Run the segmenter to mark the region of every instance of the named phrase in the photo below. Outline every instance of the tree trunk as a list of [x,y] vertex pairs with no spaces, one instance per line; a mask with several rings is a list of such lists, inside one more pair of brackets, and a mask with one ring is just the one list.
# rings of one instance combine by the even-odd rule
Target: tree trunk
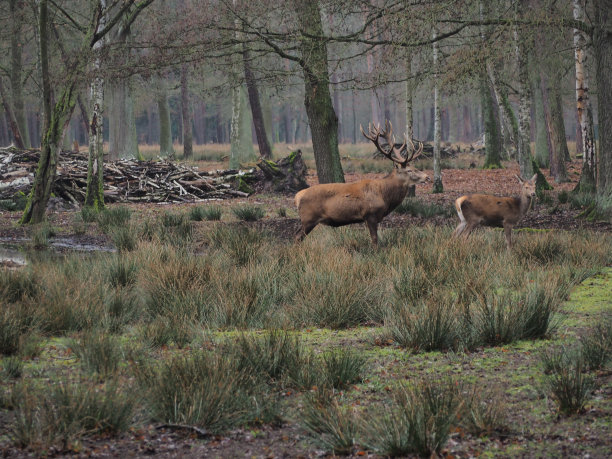
[[413,101],[415,89],[415,79],[412,67],[412,61],[413,55],[409,54],[406,59],[406,70],[407,72],[405,88],[406,93],[405,98],[406,122],[406,134],[409,139],[413,139],[414,137],[413,105]]
[[598,182],[597,187],[597,193],[601,195],[612,195],[612,109],[611,105],[612,97],[612,52],[612,0],[596,0],[594,4],[595,16],[595,30],[593,38],[593,43],[598,93],[599,147],[599,159],[597,163]]
[[[405,132],[408,139],[412,140],[414,136],[413,105],[413,101],[415,89],[415,79],[412,67],[413,54],[409,54],[406,59],[406,70],[407,72],[405,88],[406,92],[405,98],[406,120],[406,127]],[[407,195],[408,196],[412,197],[416,195],[416,185],[410,185]]]
[[259,149],[259,153],[261,157],[268,159],[272,157],[272,153],[270,143],[267,136],[263,113],[260,101],[260,97],[255,78],[251,68],[250,56],[247,44],[243,44],[243,61],[245,78],[254,127]]
[[[333,108],[329,87],[329,80],[327,48],[326,42],[304,36],[300,43],[305,86],[305,106],[310,126],[317,172],[319,183],[344,182],[344,175],[342,169],[338,147],[338,120]],[[309,35],[322,36],[323,30],[319,7],[318,0],[294,0],[295,8],[303,31]]]
[[[583,165],[581,176],[575,191],[592,192],[596,191],[596,176],[595,147],[592,110],[589,95],[588,66],[588,55],[584,33],[578,29],[574,29],[574,40],[576,84],[577,118],[578,130],[577,128],[576,151],[582,153]],[[576,21],[585,21],[584,0],[573,0],[573,16]]]
[[18,148],[23,149],[27,148],[22,137],[20,129],[14,113],[8,99],[1,77],[0,78],[0,97],[10,129],[13,135],[13,139],[14,145]]
[[25,6],[16,0],[10,0],[9,6],[11,14],[11,66],[10,70],[11,94],[13,108],[15,120],[18,126],[23,143],[28,149],[31,145],[30,141],[22,90],[23,88],[22,79],[22,53],[23,45],[21,37],[21,29],[23,22],[21,9]]
[[111,85],[107,85],[108,89],[109,126],[109,160],[126,159],[133,159],[139,157],[136,128],[134,114],[133,101],[129,79],[121,79],[116,81]]
[[[441,119],[440,112],[439,89],[438,66],[438,42],[434,41],[433,46],[433,58],[434,80],[434,140],[433,163],[433,193],[443,193],[443,186],[441,172],[440,143],[441,143]],[[433,39],[435,40],[437,36],[437,32],[434,29],[433,34]]]
[[485,140],[485,160],[483,168],[488,169],[492,169],[501,168],[501,152],[500,137],[499,110],[496,103],[494,94],[485,75],[481,80],[481,85],[482,111]]
[[48,32],[48,0],[40,0],[38,24],[39,28],[39,45],[42,80],[44,121],[43,126],[43,136],[39,161],[33,185],[23,214],[20,220],[20,224],[39,223],[43,221],[47,204],[51,194],[51,190],[55,177],[59,150],[63,140],[64,133],[74,109],[76,96],[75,89],[77,78],[77,71],[70,74],[57,102],[52,106],[51,81],[49,71]]
[[[103,40],[100,40],[93,45],[93,52],[95,56],[93,71],[94,76],[91,85],[91,96],[92,110],[89,134],[89,147],[88,170],[87,186],[85,202],[85,206],[93,208],[98,211],[104,209],[103,178],[103,141],[104,79],[100,76],[101,70],[101,57],[103,44]],[[100,0],[100,5],[102,9],[102,15],[98,26],[98,30],[102,30],[105,26],[106,0]]]
[[188,81],[189,72],[188,71],[187,64],[183,63],[181,67],[181,106],[182,122],[183,144],[183,159],[191,159],[193,156],[193,146],[192,123],[192,112],[190,104]]
[[230,168],[239,168],[241,163],[254,161],[256,157],[253,147],[251,127],[251,117],[248,108],[245,87],[240,84],[232,89],[232,112],[230,136],[231,147],[230,154]]
[[[531,95],[527,62],[527,50],[524,36],[519,34],[518,27],[514,28],[515,49],[518,72],[518,78],[517,87],[519,102],[517,134],[516,139],[518,162],[519,162],[520,174],[523,178],[528,179],[534,174],[533,165],[533,158],[531,152],[531,135],[530,131],[531,121]],[[521,6],[519,1],[517,8]]]
[[159,119],[159,134],[160,154],[163,158],[166,156],[172,158],[174,155],[173,142],[171,128],[171,121],[170,110],[166,86],[164,81],[160,81],[159,88],[158,86],[157,100]]
[[562,111],[559,89],[556,82],[551,85],[547,75],[541,75],[542,98],[547,129],[547,135],[550,154],[550,172],[557,183],[568,181],[565,165],[565,159],[564,148],[567,149],[563,124]]
[[535,133],[535,159],[539,168],[548,168],[550,163],[550,152],[548,142],[548,133],[546,125],[546,116],[543,101],[540,76],[538,75],[534,83],[534,91]]

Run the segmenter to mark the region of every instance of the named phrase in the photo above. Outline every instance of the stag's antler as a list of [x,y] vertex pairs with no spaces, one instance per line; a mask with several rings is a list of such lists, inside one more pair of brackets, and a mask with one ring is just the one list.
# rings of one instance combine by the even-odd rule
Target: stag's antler
[[[400,148],[395,147],[395,138],[392,134],[392,126],[391,122],[387,120],[385,123],[385,128],[381,133],[380,126],[381,125],[375,126],[369,123],[368,128],[368,133],[367,135],[360,124],[361,133],[368,139],[374,143],[380,153],[397,164],[402,168],[405,168],[410,161],[412,161],[420,156],[423,150],[423,145],[420,141],[420,146],[417,151],[411,139],[408,139],[404,133],[404,142]],[[410,144],[411,153],[404,158],[401,152],[407,145],[408,141]],[[389,152],[380,144],[379,137],[383,137],[386,141],[389,148]]]

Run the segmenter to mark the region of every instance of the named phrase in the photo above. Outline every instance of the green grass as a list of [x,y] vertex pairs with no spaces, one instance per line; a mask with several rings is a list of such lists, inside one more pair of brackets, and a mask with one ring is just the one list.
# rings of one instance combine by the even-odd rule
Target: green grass
[[[99,392],[104,404],[122,412],[124,390],[136,395],[127,424],[141,427],[154,423],[189,424],[220,434],[237,429],[255,437],[261,424],[272,424],[284,434],[303,427],[313,434],[290,446],[295,455],[320,450],[356,454],[365,446],[380,455],[448,453],[459,456],[475,447],[489,452],[501,431],[505,436],[517,431],[516,418],[536,436],[556,434],[560,444],[574,452],[563,430],[575,431],[587,421],[579,414],[551,423],[559,409],[552,386],[542,393],[545,376],[538,363],[539,354],[561,344],[579,349],[584,359],[582,375],[598,384],[605,380],[608,331],[601,317],[612,308],[609,295],[612,240],[607,233],[561,232],[520,232],[510,253],[497,235],[482,231],[458,245],[450,236],[451,228],[413,226],[384,230],[384,244],[376,250],[361,247],[368,234],[353,228],[337,230],[321,228],[299,245],[237,222],[202,222],[180,245],[162,236],[189,221],[185,211],[149,219],[147,231],[135,230],[138,242],[133,251],[37,258],[19,271],[0,270],[0,340],[3,364],[11,354],[22,375],[18,380],[3,372],[0,399],[14,443],[36,452],[52,447],[64,452],[89,444],[83,436],[112,435],[124,428],[104,430],[105,421],[86,428],[78,404]],[[586,398],[592,435],[602,436],[611,403],[603,397]],[[105,420],[102,408],[87,408],[87,416]],[[133,215],[130,224],[137,228],[146,226]],[[581,387],[569,378],[559,387]],[[450,379],[458,384],[459,394],[445,383]],[[61,386],[68,395],[54,395],[54,389]],[[53,422],[62,426],[53,434],[48,426]],[[455,441],[446,443],[448,424]],[[72,386],[80,383],[82,394]]]
[[256,221],[262,219],[265,215],[265,211],[262,207],[258,206],[248,205],[244,205],[240,206],[234,207],[233,206],[232,211],[236,218],[242,221]]

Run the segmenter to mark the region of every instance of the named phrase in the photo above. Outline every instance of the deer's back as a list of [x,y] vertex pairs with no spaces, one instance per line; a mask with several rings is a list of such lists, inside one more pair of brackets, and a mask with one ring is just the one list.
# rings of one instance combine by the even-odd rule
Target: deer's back
[[463,196],[457,200],[457,205],[461,210],[464,216],[468,220],[472,220],[476,219],[482,224],[489,226],[503,226],[504,222],[513,224],[517,222],[520,216],[520,199],[513,197],[501,197],[479,194],[475,194],[468,196]]

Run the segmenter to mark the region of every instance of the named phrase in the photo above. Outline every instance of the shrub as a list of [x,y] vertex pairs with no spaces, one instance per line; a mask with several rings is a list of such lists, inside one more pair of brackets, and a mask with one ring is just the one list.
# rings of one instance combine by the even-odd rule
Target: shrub
[[232,208],[232,212],[239,220],[244,221],[255,221],[259,220],[265,216],[265,212],[263,208],[258,206],[244,205]]
[[160,220],[162,225],[159,228],[159,237],[161,241],[176,246],[182,246],[190,242],[193,236],[193,225],[185,215],[166,212],[162,216]]
[[115,228],[126,227],[131,217],[131,211],[126,207],[112,207],[110,208],[106,208],[99,212],[97,218],[98,224],[103,232],[106,233],[110,230]]
[[240,226],[231,226],[221,225],[215,227],[210,237],[214,246],[219,248],[234,260],[238,266],[243,266],[257,259],[261,249],[265,241],[266,234],[258,230]]
[[458,421],[457,416],[462,406],[461,388],[459,384],[451,380],[443,381],[424,380],[415,385],[404,385],[397,388],[393,391],[394,406],[383,416],[382,421],[377,418],[368,423],[368,429],[374,433],[370,442],[375,450],[388,455],[405,455],[411,453],[416,453],[422,456],[431,456],[440,453],[448,438],[451,429]]
[[413,263],[411,266],[401,268],[397,279],[393,281],[393,286],[395,295],[399,300],[404,301],[409,304],[412,304],[431,291],[432,283],[430,276],[425,271],[422,266]]
[[323,362],[324,377],[328,385],[336,389],[344,389],[351,385],[361,381],[366,358],[356,352],[351,350],[337,349],[333,351],[325,353],[322,358]]
[[0,269],[0,297],[4,303],[14,303],[19,302],[28,297],[34,297],[38,290],[38,283],[34,274],[30,269],[24,268],[25,269],[14,270]]
[[117,338],[100,332],[93,332],[84,335],[79,341],[73,339],[70,343],[70,347],[79,359],[84,370],[88,372],[104,378],[116,372],[122,359],[123,355],[122,348]]
[[22,374],[23,370],[23,362],[20,357],[12,356],[6,358],[2,360],[2,373],[5,378],[9,379],[13,379],[20,378]]
[[15,420],[11,428],[11,435],[13,442],[22,447],[29,446],[45,448],[58,445],[62,450],[67,449],[74,441],[85,435],[106,433],[115,434],[127,431],[131,424],[135,413],[136,401],[134,397],[118,390],[116,384],[109,384],[102,391],[95,385],[81,383],[77,384],[62,384],[41,389],[34,389],[29,386],[20,389],[23,402],[16,407]]
[[604,320],[596,324],[594,328],[582,339],[582,355],[584,359],[586,367],[591,370],[596,370],[604,368],[612,359],[612,317],[606,317]]
[[560,303],[564,295],[564,287],[557,282],[550,281],[545,283],[535,282],[527,286],[525,290],[519,297],[519,309],[521,315],[522,329],[519,339],[534,339],[545,338],[556,328],[558,321],[556,314]]
[[37,249],[47,248],[49,245],[49,239],[54,236],[55,236],[56,232],[54,228],[47,222],[43,222],[35,227],[32,234],[32,246]]
[[401,346],[417,351],[426,351],[455,349],[460,345],[456,313],[449,299],[434,299],[423,301],[414,306],[405,304],[387,318],[385,326],[390,336]]
[[324,390],[323,393],[307,394],[304,404],[302,415],[302,422],[305,428],[310,434],[314,436],[321,445],[335,454],[346,454],[350,453],[356,443],[356,438],[358,434],[358,425],[355,419],[355,415],[350,408],[342,408],[334,397],[328,392]]
[[32,323],[31,312],[27,310],[24,306],[18,305],[12,305],[7,307],[3,307],[0,311],[0,354],[7,355],[12,355],[18,353],[23,342],[31,332],[31,327]]
[[513,300],[513,296],[509,293],[491,294],[481,295],[477,301],[471,305],[475,310],[472,314],[472,322],[477,336],[480,343],[493,346],[513,342],[521,337],[523,330],[523,316],[519,308]]
[[169,212],[164,212],[160,219],[162,225],[167,228],[171,227],[175,227],[181,225],[185,221],[186,217],[181,214]]
[[143,327],[141,336],[144,343],[153,348],[158,348],[173,343],[182,348],[191,343],[196,336],[197,330],[192,319],[179,315],[166,315],[157,318]]
[[594,378],[585,372],[586,366],[583,357],[580,352],[570,351],[565,348],[559,348],[548,352],[544,352],[541,357],[543,366],[545,370],[544,387],[551,395],[556,402],[561,413],[567,415],[578,413],[582,410],[591,392],[595,386]]
[[137,378],[145,391],[145,401],[154,419],[158,421],[199,426],[213,433],[221,432],[245,423],[253,422],[264,412],[269,414],[273,412],[275,405],[265,392],[245,373],[237,369],[229,359],[203,352],[193,353],[188,357],[177,357],[168,362],[163,362],[157,367],[137,367]]
[[287,331],[272,330],[261,336],[242,334],[235,345],[231,346],[230,354],[236,362],[239,369],[256,376],[262,375],[266,381],[279,381],[288,374],[296,372],[295,367],[301,365],[304,353],[303,346],[298,338],[290,335]]
[[551,232],[543,234],[539,234],[525,240],[516,246],[516,252],[518,257],[522,260],[530,260],[543,265],[561,262],[567,258],[568,249],[567,245],[563,242]]
[[220,220],[223,212],[221,206],[211,205],[212,206],[201,207],[203,206],[192,207],[190,211],[190,219],[194,221],[200,221],[204,220],[211,221],[216,221]]
[[504,427],[504,420],[506,408],[499,393],[482,393],[482,388],[474,386],[466,398],[464,403],[460,411],[460,423],[468,432],[474,435],[489,435],[494,431]]
[[110,231],[111,238],[115,246],[119,252],[128,252],[132,251],[136,248],[136,244],[137,240],[134,230],[130,225],[125,226],[115,227]]
[[420,216],[426,218],[437,216],[451,217],[454,213],[452,208],[434,203],[428,203],[415,198],[406,198],[394,211],[400,214],[409,214],[415,216]]
[[568,202],[570,197],[569,193],[565,190],[560,191],[557,196],[559,204],[564,204]]
[[122,287],[128,287],[134,285],[137,279],[138,267],[135,261],[121,256],[113,257],[107,267],[106,279],[113,288]]
[[86,206],[81,209],[80,215],[83,222],[88,223],[96,221],[98,217],[98,213],[94,208],[87,206]]
[[569,198],[570,207],[573,209],[584,209],[593,208],[595,205],[595,195],[590,193],[570,193]]

